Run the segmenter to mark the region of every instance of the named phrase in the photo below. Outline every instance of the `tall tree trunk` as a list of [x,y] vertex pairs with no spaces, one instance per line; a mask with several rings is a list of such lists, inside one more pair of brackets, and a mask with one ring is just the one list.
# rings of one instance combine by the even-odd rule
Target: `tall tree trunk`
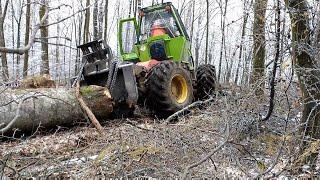
[[193,0],[192,5],[192,14],[191,27],[190,34],[190,38],[191,44],[190,42],[191,46],[190,44],[190,49],[192,49],[193,39],[194,28],[195,14],[195,0]]
[[250,64],[252,61],[252,49],[247,49],[245,46],[243,51],[245,52],[244,55],[245,55],[243,65],[244,68],[243,69],[241,79],[241,85],[248,85],[249,83],[249,78],[250,68]]
[[[294,61],[295,68],[299,81],[300,88],[301,88],[304,105],[302,120],[301,120],[304,125],[301,129],[301,133],[303,138],[303,144],[302,142],[301,153],[309,145],[311,146],[310,140],[320,140],[320,73],[316,63],[317,63],[318,59],[316,59],[309,54],[310,50],[311,43],[310,36],[311,31],[309,25],[310,22],[309,17],[309,8],[306,0],[299,0],[291,1],[285,0],[286,5],[289,11],[291,21],[292,35],[292,40],[294,55],[295,63]],[[319,151],[318,150],[307,154],[307,156],[303,158],[305,163],[309,164],[311,167],[315,167],[315,165]]]
[[109,0],[107,0],[105,1],[104,14],[104,18],[105,16],[104,23],[104,40],[107,41],[108,27],[108,10]]
[[[79,16],[78,14],[79,23],[75,22],[77,21],[75,19],[73,23],[74,25],[74,29],[78,29],[77,33],[74,34],[74,37],[77,43],[77,44],[81,44],[82,40],[83,38],[84,40],[84,36],[82,36],[82,30],[83,16],[81,13]],[[80,55],[80,51],[78,48],[77,50],[75,63],[74,72],[75,77],[78,74],[80,62],[81,62]],[[78,27],[77,25],[78,23]]]
[[[21,42],[20,43],[21,39],[21,28],[22,12],[22,7],[21,8],[19,14],[19,16],[17,22],[17,48],[20,48]],[[20,63],[21,55],[17,54],[16,61],[17,65],[16,70],[16,77],[20,77]],[[22,3],[21,5],[22,6]]]
[[[11,31],[12,37],[11,35],[12,41],[12,47],[15,48],[15,35],[14,37],[15,31],[15,26],[14,22],[15,16],[15,12],[13,4],[13,1],[11,0]],[[11,61],[13,61],[12,66],[12,76],[14,79],[15,75],[15,73],[16,67],[15,69],[15,64],[14,59],[15,61],[15,54],[12,53],[11,56],[12,56]]]
[[205,64],[208,64],[208,48],[209,44],[208,46],[209,42],[209,23],[210,19],[209,10],[209,0],[206,0],[206,15],[207,19],[206,24],[206,38],[205,53]]
[[[83,37],[84,37],[83,42],[84,43],[88,42],[89,40],[89,34],[90,18],[90,8],[88,8],[86,9],[85,14],[85,19]],[[90,0],[86,0],[86,7],[88,7],[90,4]]]
[[202,18],[201,14],[198,19],[197,26],[198,24],[198,27],[195,40],[195,67],[198,67],[199,63],[200,47],[201,46],[200,31],[199,27],[200,27],[202,19]]
[[260,83],[262,84],[256,84],[259,82],[264,78],[265,68],[265,50],[266,52],[265,45],[265,31],[266,17],[265,19],[267,4],[267,0],[255,0],[254,9],[254,14],[253,35],[253,71],[251,77],[251,83],[257,85],[256,92],[254,92],[258,95],[263,95],[264,86],[264,82]]
[[98,39],[98,30],[99,32],[98,27],[98,15],[99,11],[98,13],[99,9],[98,4],[98,0],[96,0],[94,1],[93,16],[93,33],[94,39]]
[[99,5],[99,9],[98,20],[98,39],[102,39],[103,35],[103,26],[104,14],[103,9],[104,9],[103,5],[103,1],[101,1]]
[[[9,0],[6,0],[4,8],[2,10],[2,6],[0,3],[0,47],[5,47],[6,43],[5,45],[4,28],[4,23],[6,15],[9,2]],[[7,54],[5,52],[1,52],[0,54],[1,56],[2,74],[2,79],[3,81],[7,81],[9,78],[9,73],[7,59]]]
[[[249,9],[245,6],[249,5],[246,3],[249,1],[245,1],[243,5],[244,5],[244,15],[242,27],[241,40],[239,48],[239,54],[237,67],[235,77],[235,84],[239,83],[238,82],[239,76],[240,65],[242,60],[243,48],[244,40],[246,33],[246,27],[249,15],[249,13],[247,9]],[[251,4],[248,6],[251,7],[252,1]]]
[[214,37],[214,33],[212,32],[211,36],[210,51],[209,49],[210,52],[208,54],[209,61],[207,61],[211,64],[213,64],[214,63],[213,54],[215,50],[215,44]]
[[[48,27],[46,26],[42,26],[40,30],[41,32],[41,55],[42,53],[41,58],[42,59],[41,61],[40,74],[50,74],[49,62],[48,45]],[[39,11],[39,15],[41,19],[45,14],[46,10],[46,9],[48,5],[48,1],[46,0],[41,0],[42,5],[41,6]],[[48,22],[48,20],[46,20],[44,24],[47,24]]]
[[221,41],[220,54],[219,65],[218,69],[219,67],[218,77],[218,81],[220,81],[222,72],[222,63],[223,53],[223,49],[225,46],[225,26],[226,18],[227,8],[228,0],[225,0],[225,5],[223,8],[223,4],[222,0],[220,2],[220,3],[221,17]]
[[[56,66],[56,79],[59,85],[61,77],[61,72],[62,68],[61,70],[60,55],[60,46],[56,46],[55,58],[56,58],[55,64]],[[56,34],[57,36],[56,40],[56,44],[60,44],[60,24],[57,24]],[[61,20],[60,19],[60,16],[58,15],[57,21]],[[65,42],[64,44],[66,44]]]
[[[27,0],[26,18],[25,33],[25,39],[24,43],[26,46],[29,42],[30,30],[30,24],[31,8],[31,0]],[[24,58],[23,73],[23,77],[25,78],[28,74],[28,63],[29,57],[29,53],[28,51],[24,54]]]

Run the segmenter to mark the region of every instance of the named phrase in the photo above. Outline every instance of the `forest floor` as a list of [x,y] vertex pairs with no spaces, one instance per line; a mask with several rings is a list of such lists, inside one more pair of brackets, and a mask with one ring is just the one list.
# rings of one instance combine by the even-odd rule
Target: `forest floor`
[[[29,178],[33,177],[54,178],[78,178],[82,179],[95,177],[102,178],[122,177],[131,179],[137,177],[168,178],[176,178],[184,176],[191,178],[205,178],[213,177],[224,178],[291,177],[295,169],[291,165],[297,158],[298,146],[300,142],[298,131],[301,106],[298,97],[292,96],[297,93],[295,87],[282,85],[277,90],[276,104],[273,114],[269,120],[265,122],[258,121],[268,110],[268,97],[258,99],[251,88],[228,90],[225,96],[219,96],[211,103],[205,106],[194,109],[187,115],[179,117],[177,122],[166,124],[143,113],[137,109],[137,118],[103,121],[104,130],[100,135],[91,125],[84,124],[71,128],[59,128],[54,132],[43,132],[39,131],[31,137],[20,139],[11,139],[1,142],[0,151],[2,172],[1,177],[18,177]],[[303,173],[295,176],[310,177],[309,167],[303,167]],[[213,156],[207,156],[210,152]],[[205,159],[203,163],[198,162]]]

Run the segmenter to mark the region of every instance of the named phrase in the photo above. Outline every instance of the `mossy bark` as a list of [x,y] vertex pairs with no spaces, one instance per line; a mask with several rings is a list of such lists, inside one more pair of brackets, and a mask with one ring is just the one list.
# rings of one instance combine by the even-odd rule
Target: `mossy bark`
[[265,69],[265,55],[266,51],[265,46],[265,31],[266,17],[265,19],[267,4],[268,0],[256,0],[254,4],[254,15],[253,34],[253,38],[254,42],[253,47],[253,69],[251,77],[251,84],[253,84],[257,86],[256,90],[256,94],[258,95],[262,95],[263,94],[264,86],[264,82],[260,83],[264,79]]
[[[285,3],[289,10],[290,17],[291,21],[292,37],[293,51],[294,52],[293,57],[295,67],[295,71],[297,74],[299,80],[299,84],[302,92],[302,96],[304,104],[303,114],[301,123],[304,124],[300,130],[303,138],[301,153],[309,146],[309,142],[316,139],[320,139],[320,109],[319,105],[320,101],[320,73],[317,67],[316,63],[317,59],[310,54],[309,54],[311,43],[310,37],[311,35],[311,31],[309,25],[309,16],[308,5],[306,0],[299,0],[291,1],[285,0]],[[319,153],[310,153],[305,159],[305,163],[306,163],[314,167],[318,154]]]
[[[0,129],[6,126],[16,115],[19,103],[25,98],[29,96],[34,96],[26,100],[21,104],[19,116],[17,120],[6,133],[12,134],[16,128],[22,133],[35,131],[39,126],[47,128],[51,128],[59,126],[71,126],[80,122],[87,121],[76,98],[75,89],[57,88],[42,88],[40,89],[24,89],[6,90],[4,93],[0,94],[0,125],[1,123]],[[113,110],[113,102],[110,94],[107,88],[96,86],[89,86],[80,88],[81,95],[88,106],[93,112],[99,120],[104,120],[110,117]]]

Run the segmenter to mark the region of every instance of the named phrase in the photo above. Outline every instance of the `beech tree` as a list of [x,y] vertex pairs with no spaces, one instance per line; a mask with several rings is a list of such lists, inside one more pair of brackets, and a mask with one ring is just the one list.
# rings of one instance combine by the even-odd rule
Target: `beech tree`
[[[44,25],[40,27],[41,37],[41,59],[40,74],[50,74],[49,61],[49,56],[48,37],[48,26],[44,26]],[[41,0],[41,6],[39,10],[39,15],[41,19],[45,14],[48,7],[48,1],[46,0]],[[46,19],[44,23],[45,25],[48,24],[48,20]]]

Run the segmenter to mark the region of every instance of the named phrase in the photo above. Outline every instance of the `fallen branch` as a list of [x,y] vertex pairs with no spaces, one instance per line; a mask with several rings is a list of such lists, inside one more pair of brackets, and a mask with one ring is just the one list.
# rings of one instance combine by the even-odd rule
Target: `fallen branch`
[[83,109],[90,120],[96,128],[101,135],[103,131],[102,131],[103,129],[101,125],[93,113],[90,109],[86,104],[81,95],[80,94],[80,81],[77,82],[76,91],[76,97],[82,109]]
[[186,112],[187,111],[194,108],[207,104],[214,101],[215,98],[214,97],[210,97],[210,98],[204,101],[197,101],[187,106],[171,115],[166,119],[164,123],[167,124],[168,124],[175,119]]

